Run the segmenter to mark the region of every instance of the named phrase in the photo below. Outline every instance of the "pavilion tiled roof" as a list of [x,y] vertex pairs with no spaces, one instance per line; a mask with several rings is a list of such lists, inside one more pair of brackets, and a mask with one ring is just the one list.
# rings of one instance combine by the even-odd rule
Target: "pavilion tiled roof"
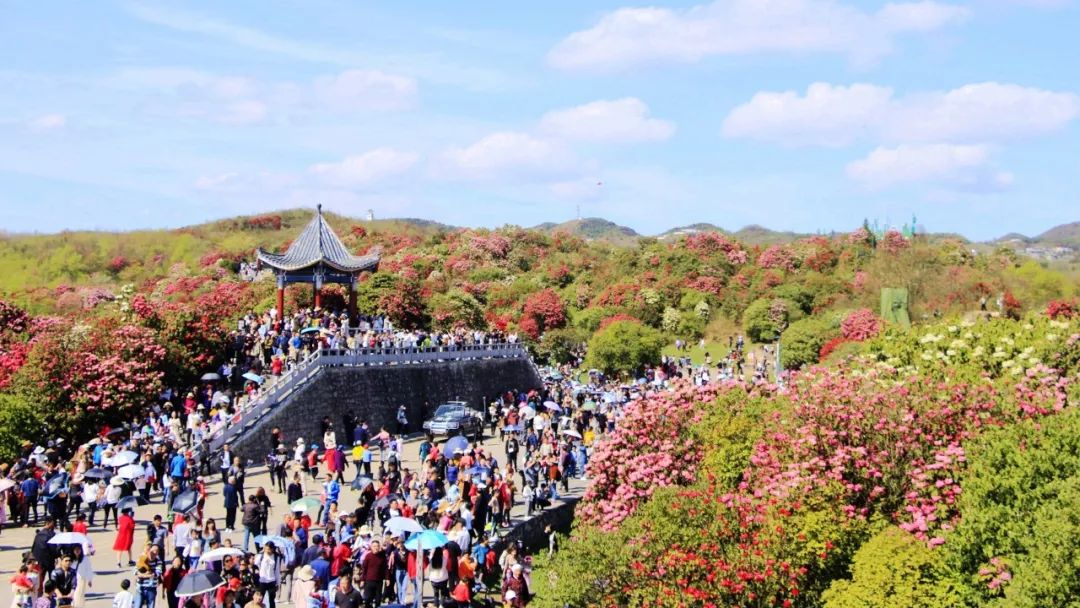
[[354,256],[348,251],[323,217],[320,204],[315,216],[284,254],[276,254],[260,248],[257,252],[258,261],[281,271],[295,271],[312,267],[321,264],[342,272],[357,272],[375,268],[379,261],[379,255]]

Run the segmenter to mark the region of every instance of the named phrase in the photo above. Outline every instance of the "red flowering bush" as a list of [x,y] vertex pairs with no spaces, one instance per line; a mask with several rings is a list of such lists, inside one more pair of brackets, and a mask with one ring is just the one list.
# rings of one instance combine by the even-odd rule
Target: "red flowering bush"
[[634,316],[624,313],[617,313],[617,314],[606,317],[600,321],[598,330],[602,330],[615,323],[625,321],[637,323],[642,322]]
[[796,259],[789,249],[781,245],[772,245],[763,251],[758,258],[757,262],[759,267],[766,269],[775,269],[785,271],[791,271],[795,269],[796,265]]
[[881,323],[877,316],[869,309],[863,308],[854,311],[847,315],[841,323],[841,332],[844,339],[850,341],[864,341],[877,335],[881,329]]
[[122,271],[130,265],[130,261],[125,257],[121,255],[117,255],[110,260],[106,267],[108,271],[114,274],[117,274]]
[[842,336],[837,336],[825,342],[822,346],[819,352],[819,361],[824,361],[842,344],[846,342],[845,338]]
[[878,245],[878,247],[890,255],[894,255],[910,247],[910,242],[899,232],[895,230],[886,231]]
[[45,421],[62,436],[76,439],[90,437],[102,424],[128,419],[134,411],[156,398],[162,388],[163,370],[166,352],[150,329],[129,325],[118,325],[106,318],[91,325],[57,324],[35,336],[25,362],[13,380],[21,392],[33,397],[36,402],[49,404],[44,413]]
[[[553,289],[545,289],[529,295],[525,301],[523,315],[519,325],[531,338],[536,339],[545,331],[565,326],[567,318],[565,305],[559,295]],[[526,319],[532,320],[530,323],[525,323]]]
[[21,308],[4,300],[0,300],[0,334],[18,334],[27,330],[29,326],[30,316]]
[[1074,298],[1073,300],[1051,300],[1047,305],[1045,312],[1046,316],[1055,320],[1070,320],[1076,317],[1078,313],[1078,306],[1077,302]]

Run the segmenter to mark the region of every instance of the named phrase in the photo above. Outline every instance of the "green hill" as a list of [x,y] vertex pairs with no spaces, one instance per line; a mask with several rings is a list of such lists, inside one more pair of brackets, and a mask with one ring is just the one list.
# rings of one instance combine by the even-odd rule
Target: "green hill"
[[579,220],[573,220],[557,224],[549,222],[534,226],[533,230],[549,233],[563,232],[580,237],[588,241],[601,242],[619,246],[632,246],[636,244],[641,235],[632,229],[601,218],[584,218]]

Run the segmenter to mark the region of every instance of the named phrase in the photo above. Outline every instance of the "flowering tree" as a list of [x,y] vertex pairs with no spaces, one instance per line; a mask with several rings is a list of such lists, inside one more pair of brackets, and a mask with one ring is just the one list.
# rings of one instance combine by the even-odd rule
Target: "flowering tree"
[[58,324],[35,336],[25,364],[16,375],[13,386],[36,403],[48,404],[42,415],[51,429],[63,436],[71,438],[85,438],[92,435],[103,423],[129,419],[131,413],[157,397],[161,390],[166,351],[156,340],[153,331],[142,327],[118,324],[104,317],[91,325],[75,324]]
[[[566,309],[562,300],[556,292],[549,288],[534,293],[528,296],[525,301],[522,321],[520,325],[533,339],[537,339],[544,331],[563,327],[566,323]],[[526,318],[531,319],[531,323],[525,323]]]

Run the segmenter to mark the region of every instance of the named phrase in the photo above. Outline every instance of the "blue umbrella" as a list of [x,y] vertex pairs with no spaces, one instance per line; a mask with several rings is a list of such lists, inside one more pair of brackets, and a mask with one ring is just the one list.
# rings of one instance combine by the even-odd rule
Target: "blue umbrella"
[[46,481],[41,491],[42,494],[51,499],[58,495],[62,491],[67,491],[68,475],[62,472],[55,475]]
[[466,451],[469,446],[469,442],[467,438],[459,435],[460,436],[454,436],[447,440],[443,447],[443,455],[447,458],[451,458],[456,450]]
[[321,328],[317,327],[308,327],[300,331],[301,334],[307,334],[312,333],[319,332]]
[[263,377],[259,375],[252,372],[245,372],[242,377],[246,379],[257,383],[261,385],[264,381]]
[[514,433],[521,432],[521,425],[507,425],[502,428],[503,432]]
[[410,551],[417,550],[419,545],[425,550],[437,548],[441,547],[449,543],[448,537],[443,533],[436,530],[427,529],[421,532],[412,534],[408,540],[404,543],[405,548]]
[[287,563],[293,562],[295,554],[295,548],[293,544],[283,537],[274,535],[259,535],[254,538],[255,544],[260,547],[267,543],[277,546],[285,557]]

